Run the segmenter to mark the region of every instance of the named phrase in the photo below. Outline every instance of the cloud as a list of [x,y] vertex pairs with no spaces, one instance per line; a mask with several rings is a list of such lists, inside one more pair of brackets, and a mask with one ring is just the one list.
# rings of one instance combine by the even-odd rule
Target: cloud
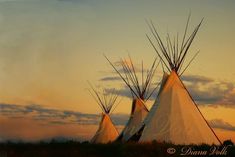
[[0,113],[4,115],[14,115],[23,114],[27,114],[29,112],[31,112],[27,110],[23,107],[17,106],[19,105],[9,104],[0,104]]
[[[118,89],[114,88],[106,88],[105,91],[107,93],[113,93],[118,95],[119,96],[127,97],[128,98],[132,99],[133,97],[133,96],[136,97],[135,95],[132,96],[131,91],[129,88],[130,87],[124,86],[123,87]],[[150,100],[155,100],[157,95],[157,91],[159,90],[159,87],[156,89],[155,90],[154,89],[156,86],[156,85],[153,86],[149,88],[148,97],[150,93],[154,90],[154,93],[153,91],[153,93],[149,99]]]
[[114,77],[111,76],[107,76],[109,77],[104,77],[98,80],[101,81],[121,81],[121,78],[120,77],[112,76]]
[[131,92],[129,88],[124,86],[125,87],[119,88],[121,89],[111,88],[106,88],[105,91],[107,93],[112,93],[116,94],[120,96],[129,97],[127,98],[132,98]]
[[[219,104],[228,107],[235,107],[235,84],[232,82],[220,81],[212,79],[212,78],[199,75],[183,75],[181,78],[184,83],[195,101],[200,105],[205,104],[212,104],[216,105]],[[128,87],[127,86],[123,86],[119,89],[115,89],[114,91],[116,94],[130,98],[132,98],[132,96]],[[122,81],[121,79],[117,79],[116,77],[105,77],[99,80],[105,81],[109,81],[113,80]],[[155,100],[157,95],[157,91],[151,96],[150,100]],[[113,89],[106,89],[106,92],[113,92]],[[155,85],[159,83],[154,83],[154,85]]]
[[235,107],[235,86],[233,82],[218,81],[207,77],[196,75],[186,75],[182,77],[183,82],[184,81],[187,88],[192,96],[194,100],[201,104],[221,104],[225,106],[234,107]]
[[[32,116],[34,120],[38,120],[43,121],[48,120],[48,123],[51,124],[61,125],[62,124],[72,124],[70,123],[88,125],[94,124],[95,125],[99,124],[100,116],[101,115],[77,112],[73,111],[65,110],[52,109],[48,108],[38,105],[28,105],[22,106],[24,105],[4,104],[0,104],[0,114],[11,118],[23,118],[28,115]],[[209,121],[208,121],[211,126],[211,127],[234,131],[235,131],[235,126],[232,125],[227,122],[225,122],[221,119],[214,119]],[[117,125],[121,125],[121,126],[125,125],[130,115],[126,114],[122,114],[118,113],[116,114],[112,114],[111,117],[113,122]],[[20,117],[16,117],[19,116],[20,114]]]
[[235,126],[232,125],[227,122],[226,122],[221,119],[215,119],[208,121],[211,127],[214,128],[222,129],[230,131],[235,131]]
[[[145,84],[145,82],[149,76],[150,70],[158,65],[159,65],[159,61],[156,61],[154,65],[156,66],[151,65],[150,67],[146,68],[142,63],[138,64],[133,63],[131,59],[129,58],[124,58],[119,61],[113,62],[113,64],[117,70],[128,83],[137,94],[138,92],[138,91],[134,86],[138,83],[140,87],[141,88],[142,88],[142,84]],[[117,83],[122,83],[122,85],[119,85],[120,89],[107,88],[106,91],[108,93],[113,92],[118,95],[130,98],[136,97],[134,93],[133,96],[130,88],[129,90],[129,88],[117,73],[114,69],[113,71],[99,71],[102,72],[105,76],[98,80],[101,81],[106,81],[104,82],[113,81],[117,81]],[[146,93],[145,97],[148,97],[151,92],[152,94],[152,90],[159,84],[159,80],[154,78],[157,74],[157,72],[155,71],[149,84],[150,84],[150,88],[149,89]],[[156,97],[156,92],[155,92],[151,95],[150,99],[154,100]],[[130,67],[129,71],[122,67],[123,63],[126,67]],[[134,65],[134,69],[132,68]],[[155,78],[159,78],[161,77],[157,77]],[[136,80],[135,78],[137,78],[137,82]],[[158,90],[153,90],[156,91]]]
[[213,79],[203,76],[199,75],[184,75],[180,78],[184,81],[195,83],[202,83],[203,84],[213,82]]
[[4,104],[0,104],[0,113],[5,116],[10,117],[21,116],[25,115],[29,115],[35,120],[41,120],[45,121],[46,120],[50,122],[48,123],[55,123],[56,121],[60,121],[60,123],[72,123],[85,124],[83,123],[90,124],[94,124],[98,123],[98,115],[92,114],[86,114],[78,112],[63,110],[53,109],[44,107],[40,105],[30,104],[32,105],[28,105],[22,106],[24,105]]
[[[22,120],[26,120],[28,116],[32,116],[32,120],[36,120],[38,122],[45,122],[42,124],[46,124],[46,126],[64,126],[70,124],[75,124],[75,126],[80,125],[80,126],[85,125],[89,126],[98,125],[100,121],[100,115],[95,114],[91,114],[78,112],[66,110],[60,110],[48,108],[38,105],[28,105],[22,106],[24,105],[4,104],[0,104],[0,114],[1,116],[5,116],[11,118],[15,118],[20,115],[17,119],[15,119],[20,121],[20,117]],[[226,122],[221,119],[215,119],[208,121],[211,127],[214,128],[221,129],[229,131],[235,131],[235,126],[231,125],[230,123]],[[112,114],[111,117],[112,120],[117,127],[121,127],[125,126],[129,118],[129,114],[122,114],[118,113],[116,114]]]
[[[90,125],[95,125],[99,124],[100,119],[100,115],[77,112],[68,110],[63,110],[47,108],[40,105],[30,104],[32,105],[26,105],[4,104],[0,104],[0,115],[2,115],[11,118],[24,118],[27,116],[29,116],[34,120],[45,122],[49,124],[59,125],[64,124],[71,124]],[[110,116],[114,119],[113,120],[116,125],[123,125],[126,123],[127,119],[127,115],[117,114],[113,114]]]
[[112,116],[111,114],[112,121],[113,121],[115,125],[123,126],[126,125],[127,122],[129,118],[129,115],[127,114],[113,114]]
[[[124,78],[126,78],[125,73],[131,73],[123,69],[123,64],[128,67],[129,67],[130,71],[136,74],[139,80],[140,79],[142,78],[142,73],[144,74],[144,78],[148,77],[147,76],[147,72],[148,74],[150,69],[151,69],[152,65],[148,67],[147,67],[140,62],[141,63],[137,63],[133,62],[130,58],[124,58],[119,61],[114,62],[112,63],[118,71]],[[115,76],[107,76],[100,79],[102,81],[109,81],[113,79],[118,80],[122,80],[117,78],[119,78],[119,77],[116,71],[110,66],[110,68],[113,70],[107,71],[99,71],[102,73],[106,75],[117,75]],[[158,64],[159,66],[159,62],[158,60],[155,64],[155,68]],[[132,67],[132,65],[134,67],[134,71]]]

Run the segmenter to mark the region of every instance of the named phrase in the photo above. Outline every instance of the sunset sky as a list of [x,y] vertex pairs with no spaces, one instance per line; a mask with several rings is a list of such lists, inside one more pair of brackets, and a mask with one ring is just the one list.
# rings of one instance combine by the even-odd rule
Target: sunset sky
[[[188,15],[191,11],[190,32],[204,16],[203,24],[190,50],[188,60],[200,49],[200,53],[184,74],[182,78],[203,114],[222,141],[226,139],[232,139],[235,143],[235,29],[235,0],[181,0],[175,1],[163,0],[51,0],[0,0],[0,107],[0,140],[19,139],[32,141],[46,139],[54,137],[69,137],[88,141],[97,129],[101,110],[89,94],[87,80],[98,86],[104,86],[110,89],[114,87],[120,91],[122,101],[116,109],[112,116],[113,120],[120,131],[127,120],[131,107],[131,100],[127,94],[128,90],[119,79],[103,56],[104,53],[114,62],[118,61],[121,57],[125,58],[130,54],[137,67],[143,59],[145,65],[149,66],[157,55],[149,43],[145,34],[151,34],[145,20],[152,20],[163,37],[168,32],[175,35],[178,31],[182,37]],[[155,78],[157,83],[162,77],[162,70],[159,65]],[[153,100],[147,104],[150,109]]]

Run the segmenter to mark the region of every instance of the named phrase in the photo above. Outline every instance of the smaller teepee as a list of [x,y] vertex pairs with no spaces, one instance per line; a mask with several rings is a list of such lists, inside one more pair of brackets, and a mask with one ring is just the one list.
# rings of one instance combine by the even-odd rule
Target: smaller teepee
[[90,91],[90,93],[100,107],[102,111],[102,118],[98,129],[93,137],[90,142],[93,143],[108,143],[113,141],[117,138],[119,134],[110,117],[110,115],[117,105],[119,103],[116,103],[117,101],[118,96],[115,94],[109,93],[105,93],[105,90],[103,90],[102,94],[97,91],[93,88],[91,84],[90,85],[93,91]]
[[142,126],[143,121],[149,112],[149,111],[146,106],[146,103],[158,87],[158,84],[155,88],[155,83],[152,82],[156,69],[158,66],[157,59],[154,60],[151,66],[148,70],[144,70],[143,63],[142,61],[142,68],[139,73],[138,71],[137,73],[137,69],[134,65],[129,55],[129,60],[121,59],[120,61],[121,69],[118,69],[105,55],[105,57],[113,68],[123,81],[129,89],[132,95],[132,104],[130,116],[128,121],[122,132],[120,134],[117,140],[120,141],[126,142],[127,141],[137,141],[140,136],[142,132],[138,129]]

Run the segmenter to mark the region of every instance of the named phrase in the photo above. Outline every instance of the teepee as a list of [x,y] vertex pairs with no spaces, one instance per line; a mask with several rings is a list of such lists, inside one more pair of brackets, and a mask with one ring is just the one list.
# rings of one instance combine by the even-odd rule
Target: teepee
[[117,73],[127,86],[129,88],[133,98],[131,111],[129,119],[121,134],[119,136],[117,140],[122,141],[129,141],[130,139],[133,141],[137,139],[138,139],[141,134],[141,129],[139,132],[139,129],[142,125],[143,121],[148,113],[149,111],[146,106],[146,102],[151,96],[157,88],[157,85],[155,88],[151,87],[153,85],[152,80],[154,76],[157,67],[159,63],[157,64],[155,59],[149,70],[146,70],[146,78],[144,75],[145,71],[143,67],[143,61],[142,64],[141,77],[143,79],[139,79],[140,75],[137,75],[137,70],[134,65],[130,57],[128,61],[123,59],[119,60],[122,68],[118,70],[110,60],[105,56],[106,58]]
[[117,105],[116,101],[118,97],[117,95],[110,93],[105,93],[105,90],[103,90],[102,94],[101,94],[92,87],[92,85],[90,85],[92,89],[93,92],[90,91],[90,93],[93,97],[97,103],[100,107],[102,111],[102,118],[98,129],[93,137],[90,142],[93,143],[108,143],[113,141],[117,138],[119,134],[112,121],[110,117],[110,115]]
[[[182,68],[187,54],[192,42],[196,35],[201,25],[202,21],[197,25],[192,33],[187,37],[187,33],[189,18],[188,19],[185,30],[181,44],[178,44],[178,33],[176,38],[172,41],[168,33],[167,36],[167,40],[165,44],[164,44],[152,22],[149,25],[151,31],[155,40],[156,40],[156,45],[147,34],[147,37],[163,63],[170,73],[165,82],[164,85],[159,94],[145,121],[145,126],[143,130],[142,134],[139,140],[141,142],[150,142],[154,140],[161,142],[168,142],[176,144],[203,144],[201,143],[210,144],[222,144],[206,120],[203,116],[198,107],[193,100],[190,94],[181,80],[180,77],[188,67],[197,54],[194,56],[184,68]],[[163,56],[161,57],[160,52]]]

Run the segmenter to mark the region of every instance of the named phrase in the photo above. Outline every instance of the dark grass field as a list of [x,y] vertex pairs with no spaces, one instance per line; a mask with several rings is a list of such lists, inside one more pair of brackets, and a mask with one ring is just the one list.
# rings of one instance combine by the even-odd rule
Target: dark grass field
[[[175,145],[167,143],[160,143],[154,142],[146,144],[130,143],[121,143],[99,144],[91,144],[87,142],[80,143],[74,141],[60,142],[52,141],[50,142],[28,143],[16,143],[8,142],[0,144],[0,157],[163,157],[167,156],[171,157],[182,156],[226,156],[235,157],[235,146],[226,146],[232,144],[228,142],[223,145],[219,147],[206,145],[198,145],[200,146],[192,145],[185,146],[181,145]],[[186,150],[191,150],[192,150],[190,154],[185,154]],[[212,155],[209,154],[214,151]]]

